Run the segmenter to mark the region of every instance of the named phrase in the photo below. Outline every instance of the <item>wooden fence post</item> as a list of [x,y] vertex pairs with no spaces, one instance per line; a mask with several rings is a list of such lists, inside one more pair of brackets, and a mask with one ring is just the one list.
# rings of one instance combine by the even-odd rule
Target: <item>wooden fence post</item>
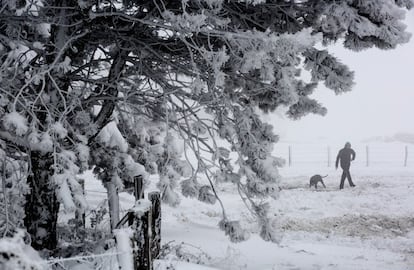
[[140,231],[142,235],[141,241],[143,242],[141,248],[137,250],[139,254],[138,257],[138,266],[137,270],[152,270],[153,268],[152,258],[151,253],[151,236],[152,232],[151,227],[151,214],[152,210],[150,209],[149,211],[145,212],[145,214],[141,216],[140,221],[141,226]]
[[366,149],[366,166],[369,167],[369,147],[367,144]]
[[117,225],[118,228],[128,222],[128,226],[133,227],[135,231],[133,240],[135,245],[134,258],[134,270],[153,270],[153,260],[158,257],[161,249],[161,200],[159,192],[152,192],[148,194],[148,200],[144,200],[143,183],[143,179],[140,175],[134,178],[134,191],[136,198],[135,206],[122,219]]
[[[151,251],[151,245],[152,231],[151,227],[152,211],[150,202],[142,199],[137,201],[135,206],[129,214],[128,221],[129,226],[134,227],[135,229],[134,241],[136,246],[134,254],[134,270],[153,270],[153,265]],[[136,210],[137,205],[143,205],[144,210]],[[149,204],[146,208],[145,204]]]
[[328,163],[328,167],[331,167],[331,150],[329,145],[327,148],[327,153]]
[[[83,213],[82,213],[77,210],[76,210],[75,214],[75,218],[80,226],[83,228],[85,228],[86,221],[86,217],[85,212],[84,210]],[[81,186],[83,195],[85,195],[85,180],[83,179],[79,179],[79,182]]]
[[140,175],[134,177],[134,193],[136,200],[143,199],[144,197],[143,181],[143,177]]
[[405,154],[404,163],[404,167],[407,167],[408,155],[408,146],[405,146]]
[[288,163],[289,167],[291,167],[292,161],[292,154],[291,147],[289,144],[288,151]]
[[148,194],[148,197],[151,202],[152,206],[152,226],[151,228],[152,232],[151,251],[152,255],[152,259],[154,259],[158,258],[161,248],[161,202],[160,193],[158,192],[152,192]]
[[109,212],[110,216],[110,223],[111,231],[115,229],[120,220],[119,213],[120,213],[119,200],[119,196],[118,191],[114,183],[110,180],[105,183],[107,191],[108,203]]

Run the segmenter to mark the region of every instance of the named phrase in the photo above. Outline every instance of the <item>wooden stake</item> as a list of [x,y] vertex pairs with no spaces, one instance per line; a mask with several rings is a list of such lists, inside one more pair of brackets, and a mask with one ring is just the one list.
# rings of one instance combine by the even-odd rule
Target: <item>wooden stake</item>
[[144,197],[143,180],[142,176],[140,175],[134,177],[134,193],[136,200],[143,199]]
[[288,149],[288,164],[290,168],[292,164],[292,155],[291,146],[289,146]]
[[327,157],[328,155],[327,159],[328,163],[328,167],[332,166],[331,165],[331,151],[329,145],[327,148]]
[[134,225],[136,229],[135,238],[135,242],[137,247],[134,256],[134,270],[152,270],[153,268],[151,252],[151,237],[152,233],[151,226],[151,217],[152,209],[147,210],[142,216],[138,216],[134,213]]
[[407,167],[408,155],[408,146],[405,146],[405,155],[404,162],[404,166]]
[[[77,210],[76,210],[75,214],[75,218],[79,223],[79,225],[83,228],[85,228],[86,220],[85,211],[82,213]],[[79,182],[81,186],[83,195],[85,195],[85,180],[83,179],[79,179]]]
[[161,248],[161,202],[160,193],[158,192],[152,192],[148,194],[148,197],[152,204],[152,236],[151,247],[152,259],[157,259],[159,255]]
[[120,211],[119,204],[119,197],[117,189],[114,183],[110,180],[106,183],[108,202],[108,203],[110,218],[111,231],[116,228],[116,227],[120,220],[119,215]]

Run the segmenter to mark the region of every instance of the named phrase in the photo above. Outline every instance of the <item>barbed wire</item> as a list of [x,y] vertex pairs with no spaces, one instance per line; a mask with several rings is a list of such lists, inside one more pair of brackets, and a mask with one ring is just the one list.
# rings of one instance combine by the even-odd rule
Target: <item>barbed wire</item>
[[50,265],[63,262],[70,261],[80,261],[90,259],[105,257],[110,257],[124,254],[128,254],[131,252],[114,252],[112,253],[93,254],[89,255],[81,256],[76,256],[67,258],[53,259],[46,260],[46,263]]
[[[356,159],[353,163],[358,166],[362,165],[370,167],[380,166],[388,164],[392,166],[410,167],[414,166],[413,158],[414,146],[410,145],[399,145],[395,146],[391,145],[373,145],[365,144],[352,147],[357,151]],[[338,147],[332,147],[328,144],[285,144],[276,145],[273,154],[286,160],[286,167],[292,167],[309,164],[325,164],[329,167],[334,167],[336,159],[336,153],[342,148]]]

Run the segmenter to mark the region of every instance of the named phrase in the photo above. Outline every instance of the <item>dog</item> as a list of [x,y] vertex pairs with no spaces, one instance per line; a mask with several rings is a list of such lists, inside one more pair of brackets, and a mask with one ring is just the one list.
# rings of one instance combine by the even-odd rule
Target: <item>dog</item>
[[326,187],[323,181],[323,178],[327,177],[329,175],[322,176],[318,174],[315,175],[313,175],[310,179],[310,183],[309,187],[310,187],[314,186],[316,190],[317,189],[317,185],[319,181],[323,186],[325,189]]

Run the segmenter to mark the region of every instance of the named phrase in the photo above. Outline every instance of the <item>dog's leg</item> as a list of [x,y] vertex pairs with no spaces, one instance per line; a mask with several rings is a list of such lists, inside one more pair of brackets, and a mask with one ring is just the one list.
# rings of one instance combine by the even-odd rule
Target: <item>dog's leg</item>
[[323,181],[321,179],[321,182],[324,188],[326,188],[326,187]]

